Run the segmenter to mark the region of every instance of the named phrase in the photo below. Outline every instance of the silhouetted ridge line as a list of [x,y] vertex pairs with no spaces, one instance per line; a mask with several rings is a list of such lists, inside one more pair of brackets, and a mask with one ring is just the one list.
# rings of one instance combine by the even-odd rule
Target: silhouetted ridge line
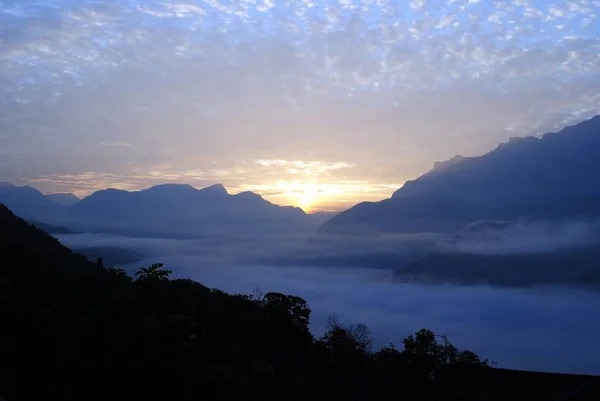
[[393,194],[392,198],[377,203],[362,203],[332,218],[321,227],[321,232],[342,234],[348,233],[449,231],[457,230],[474,220],[561,220],[577,218],[592,218],[600,215],[600,123],[599,116],[567,128],[557,133],[549,133],[542,137],[514,138],[485,155],[474,157],[456,157],[447,162],[437,164],[437,168],[407,183]]

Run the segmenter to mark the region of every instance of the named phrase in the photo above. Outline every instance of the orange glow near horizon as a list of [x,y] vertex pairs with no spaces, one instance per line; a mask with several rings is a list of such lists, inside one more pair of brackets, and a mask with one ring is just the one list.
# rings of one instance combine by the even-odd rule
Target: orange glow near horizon
[[244,189],[261,194],[267,199],[278,205],[292,205],[303,209],[306,213],[329,212],[338,212],[364,201],[376,201],[388,198],[399,185],[392,184],[383,186],[360,182],[341,182],[325,183],[314,181],[305,182],[299,181],[279,181],[274,184],[248,186]]
[[[401,183],[380,182],[367,180],[337,179],[333,177],[326,177],[327,172],[315,171],[317,164],[313,162],[311,166],[312,171],[290,174],[286,171],[282,171],[280,179],[272,181],[266,180],[258,184],[236,185],[236,181],[220,180],[227,177],[214,177],[213,183],[222,182],[231,195],[246,191],[251,191],[261,196],[274,204],[282,206],[295,206],[303,209],[306,213],[329,212],[339,212],[365,201],[378,201],[390,197],[394,191],[401,187]],[[112,188],[130,191],[142,190],[152,186],[166,183],[183,184],[192,182],[188,173],[180,173],[153,175],[149,177],[142,174],[133,176],[106,175],[89,172],[79,175],[73,175],[66,177],[43,177],[27,180],[45,193],[63,193],[70,192],[82,198],[98,190]],[[206,182],[201,185],[191,185],[199,189],[211,184]],[[53,187],[49,192],[45,187]],[[272,171],[274,166],[267,166]],[[290,175],[295,176],[291,179]]]
[[333,194],[325,192],[322,189],[318,184],[306,183],[291,183],[285,192],[285,196],[290,199],[293,205],[301,208],[307,213],[314,212],[320,204],[327,200],[327,198]]
[[230,194],[250,191],[279,206],[296,206],[308,213],[341,211],[364,201],[378,201],[390,197],[394,191],[401,187],[403,182],[407,179],[413,178],[414,174],[401,174],[393,169],[364,168],[346,161],[309,159],[256,159],[234,161],[224,164],[199,166],[193,169],[164,164],[153,165],[142,168],[134,168],[124,173],[88,171],[76,174],[39,176],[24,179],[28,184],[32,184],[44,193],[73,193],[80,197],[84,197],[96,191],[108,188],[112,188],[129,191],[138,191],[162,184],[187,184],[199,189],[219,183],[223,185]]

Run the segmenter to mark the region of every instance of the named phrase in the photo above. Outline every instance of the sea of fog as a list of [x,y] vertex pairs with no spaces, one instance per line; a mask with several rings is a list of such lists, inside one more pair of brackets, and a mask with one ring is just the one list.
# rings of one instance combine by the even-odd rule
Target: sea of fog
[[88,246],[116,246],[137,251],[146,256],[146,260],[124,267],[131,272],[150,263],[160,262],[173,271],[173,278],[191,278],[211,287],[218,288],[230,293],[249,293],[258,288],[265,292],[274,291],[301,296],[307,300],[312,310],[311,329],[317,337],[323,332],[328,316],[334,313],[343,321],[349,323],[364,322],[373,331],[376,347],[399,342],[405,336],[421,328],[428,328],[439,334],[447,334],[452,342],[460,348],[469,348],[481,356],[498,362],[498,367],[571,373],[600,374],[600,320],[597,315],[600,308],[600,292],[570,288],[508,289],[484,287],[459,287],[443,285],[416,285],[393,282],[390,270],[263,266],[244,262],[244,252],[256,248],[256,244],[240,242],[231,247],[208,240],[143,239],[103,235],[79,234],[56,236],[67,246],[74,248]]

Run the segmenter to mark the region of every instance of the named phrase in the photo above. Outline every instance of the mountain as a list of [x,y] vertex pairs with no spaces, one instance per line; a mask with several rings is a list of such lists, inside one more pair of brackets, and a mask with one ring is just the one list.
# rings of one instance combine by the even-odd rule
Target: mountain
[[[38,274],[45,275],[40,271],[50,267],[58,269],[68,269],[72,268],[83,271],[95,271],[95,265],[89,262],[85,256],[76,254],[64,246],[56,239],[41,229],[29,224],[24,220],[18,217],[5,205],[0,204],[0,252],[4,262],[2,268],[10,270],[15,274],[25,273],[18,269],[19,266],[27,266],[28,270],[34,266],[39,270]],[[2,269],[2,273],[7,272]]]
[[45,195],[46,197],[47,198],[58,204],[62,206],[68,207],[73,205],[80,201],[78,197],[73,194],[69,193],[57,193],[55,194],[49,194]]
[[39,191],[32,187],[28,186],[19,187],[8,183],[0,183],[0,202],[10,208],[18,216],[28,219],[45,221],[58,219],[64,211],[64,207],[51,200]]
[[68,226],[78,229],[120,233],[131,235],[226,235],[265,234],[299,229],[306,230],[317,228],[316,220],[310,219],[300,208],[276,206],[255,193],[247,192],[232,195],[220,184],[201,189],[196,189],[189,185],[165,184],[134,192],[114,189],[99,190],[67,209]]
[[0,194],[1,194],[10,190],[17,188],[17,186],[13,184],[6,182],[0,182]]
[[101,258],[104,266],[112,267],[126,265],[144,260],[144,256],[135,251],[119,247],[99,246],[93,247],[84,247],[78,248],[74,247],[73,251],[85,256],[92,261],[96,261]]
[[457,230],[469,223],[478,220],[493,220],[510,221],[543,219],[554,220],[600,216],[600,119],[600,115],[573,126],[567,127],[557,133],[550,133],[541,137],[512,138],[485,155],[476,157],[455,157],[448,162],[436,163],[435,168],[413,181],[409,181],[389,199],[374,203],[368,202],[362,203],[332,218],[321,227],[321,232],[328,233],[417,232],[432,231],[441,232]]
[[57,194],[45,195],[30,186],[21,187],[8,183],[0,183],[0,201],[22,218],[51,226],[63,226],[73,230],[114,233],[137,236],[158,236],[181,237],[212,235],[247,235],[298,232],[307,233],[315,230],[328,216],[324,215],[312,216],[295,207],[278,206],[267,201],[259,195],[252,192],[244,192],[234,195],[229,194],[223,185],[219,184],[200,189],[188,185],[174,184],[164,184],[133,192],[109,188],[94,193],[81,200],[72,194]]
[[78,234],[78,232],[69,229],[65,227],[59,226],[53,226],[45,223],[39,222],[33,220],[29,220],[28,223],[40,229],[49,234]]

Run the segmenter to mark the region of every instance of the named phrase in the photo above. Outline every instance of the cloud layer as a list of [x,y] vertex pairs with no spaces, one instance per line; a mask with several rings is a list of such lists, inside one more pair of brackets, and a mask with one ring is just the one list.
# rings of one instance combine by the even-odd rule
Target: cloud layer
[[284,202],[290,202],[278,185],[279,181],[311,186],[307,191],[324,190],[320,203],[337,207],[361,200],[391,195],[391,188],[429,169],[433,162],[459,154],[470,155],[484,152],[511,135],[543,133],[591,116],[600,110],[600,2],[585,0],[548,3],[537,1],[412,1],[408,4],[385,0],[261,0],[147,1],[142,3],[125,0],[110,2],[53,0],[41,1],[7,0],[0,7],[0,179],[38,183],[45,191],[72,190],[81,194],[107,185],[135,188],[167,180],[202,184],[225,181],[233,188],[264,187],[276,192]]
[[147,260],[128,266],[130,272],[150,263],[162,262],[173,271],[174,277],[191,278],[211,287],[215,287],[233,293],[249,293],[257,287],[265,291],[276,291],[302,296],[308,301],[312,311],[311,329],[317,337],[324,331],[328,315],[335,313],[346,323],[364,322],[373,330],[377,347],[399,342],[405,336],[421,328],[429,328],[440,334],[446,333],[455,345],[470,349],[485,357],[498,362],[500,367],[572,373],[600,374],[600,351],[596,345],[600,324],[592,318],[600,306],[600,297],[596,291],[585,291],[568,288],[501,289],[485,287],[424,286],[395,283],[391,281],[392,272],[386,270],[264,266],[246,263],[255,258],[257,252],[274,254],[287,245],[281,238],[265,243],[253,239],[234,243],[207,239],[190,241],[117,237],[83,234],[59,236],[62,242],[71,247],[115,246],[133,249],[147,256]]

